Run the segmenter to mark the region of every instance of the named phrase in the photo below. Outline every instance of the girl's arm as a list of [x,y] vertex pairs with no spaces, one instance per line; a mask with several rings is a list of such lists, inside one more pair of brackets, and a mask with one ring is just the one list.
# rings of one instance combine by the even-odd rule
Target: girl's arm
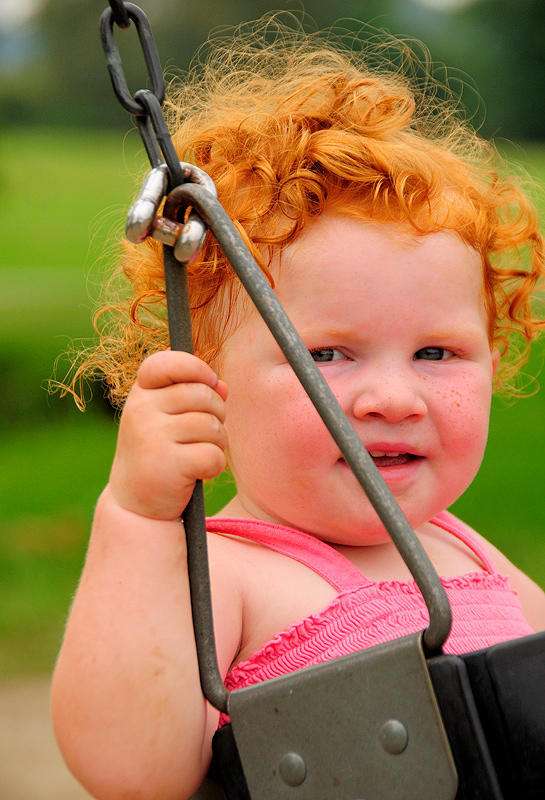
[[[132,797],[167,800],[189,797],[204,778],[210,759],[210,743],[219,715],[202,697],[193,634],[187,573],[185,539],[179,517],[190,496],[196,478],[209,478],[223,470],[226,438],[223,426],[226,390],[206,364],[187,354],[165,352],[151,357],[144,363],[124,410],[110,482],[98,502],[84,571],[72,608],[54,677],[52,699],[54,723],[58,740],[69,767],[88,790],[100,800]],[[237,587],[229,583],[228,566],[213,577],[218,656],[221,671],[225,673],[236,654],[241,634],[241,602]]]

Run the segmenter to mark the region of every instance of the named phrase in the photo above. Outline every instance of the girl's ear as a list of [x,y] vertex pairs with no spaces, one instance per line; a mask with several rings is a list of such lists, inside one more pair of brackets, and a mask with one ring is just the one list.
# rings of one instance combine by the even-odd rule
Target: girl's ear
[[495,377],[500,363],[500,353],[498,349],[494,348],[491,352],[493,371],[493,377]]

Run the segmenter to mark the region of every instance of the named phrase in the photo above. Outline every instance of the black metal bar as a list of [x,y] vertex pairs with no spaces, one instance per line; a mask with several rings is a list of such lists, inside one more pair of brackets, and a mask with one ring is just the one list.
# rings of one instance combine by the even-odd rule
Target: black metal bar
[[[136,123],[152,167],[159,166],[164,161],[168,166],[170,189],[184,182],[184,175],[161,110],[165,89],[162,70],[147,17],[138,6],[118,0],[110,0],[111,7],[103,12],[100,22],[100,35],[114,92],[122,107],[136,117]],[[228,694],[218,670],[214,636],[207,549],[204,500],[202,481],[197,481],[192,497],[182,516],[186,534],[192,610],[201,684],[204,696],[219,710],[226,712]],[[165,245],[163,251],[170,341],[172,349],[193,352],[186,268],[174,258],[172,248]],[[132,99],[127,85],[113,31],[114,22],[125,29],[131,20],[135,22],[153,92],[141,89]]]
[[199,185],[186,183],[176,188],[171,194],[169,200],[194,207],[215,236],[232,266],[273,335],[386,528],[419,587],[429,611],[430,623],[423,635],[428,656],[440,652],[451,628],[451,608],[443,586],[431,562],[361,441],[300,338],[264,276],[222,206],[210,193]]
[[163,115],[160,102],[154,94],[147,90],[139,90],[135,95],[135,99],[143,106],[149,117],[159,146],[170,174],[171,187],[175,187],[184,182],[184,175],[181,167],[179,158],[174,148],[170,134]]
[[[203,484],[198,480],[191,498],[182,515],[182,519],[186,533],[192,612],[201,684],[204,695],[209,702],[222,712],[227,713],[227,701],[229,693],[224,684],[219,671],[215,646],[207,546]],[[170,343],[172,349],[193,353],[193,348],[186,267],[175,259],[173,248],[165,245],[163,251]]]
[[145,148],[150,164],[153,168],[159,166],[164,162],[161,151],[156,138],[150,121],[147,115],[136,116],[135,119],[140,136]]

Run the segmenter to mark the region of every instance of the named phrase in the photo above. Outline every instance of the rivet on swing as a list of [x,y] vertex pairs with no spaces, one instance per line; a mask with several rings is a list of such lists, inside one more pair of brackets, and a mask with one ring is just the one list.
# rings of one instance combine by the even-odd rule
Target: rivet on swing
[[401,754],[406,749],[408,742],[408,732],[405,726],[399,720],[393,719],[389,719],[382,727],[380,734],[380,740],[382,745],[387,752],[393,755]]
[[306,764],[303,758],[298,753],[290,752],[284,755],[280,761],[279,767],[280,775],[285,783],[291,786],[298,786],[305,780],[306,774]]

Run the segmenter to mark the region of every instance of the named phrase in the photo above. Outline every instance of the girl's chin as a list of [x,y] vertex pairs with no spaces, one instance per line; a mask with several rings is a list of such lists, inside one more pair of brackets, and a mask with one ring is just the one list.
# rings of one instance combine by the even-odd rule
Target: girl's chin
[[350,512],[342,518],[332,515],[328,516],[326,508],[320,519],[308,520],[309,525],[290,525],[332,545],[362,547],[381,545],[391,543],[391,538],[384,525],[366,499],[359,509],[357,503],[351,506]]

